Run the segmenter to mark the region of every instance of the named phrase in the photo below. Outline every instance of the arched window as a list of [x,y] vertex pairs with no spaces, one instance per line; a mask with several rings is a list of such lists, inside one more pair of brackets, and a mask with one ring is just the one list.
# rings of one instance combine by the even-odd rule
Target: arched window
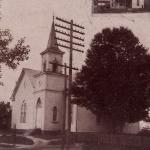
[[24,100],[21,106],[20,122],[22,123],[26,123],[26,117],[27,109],[27,105],[25,101]]
[[55,63],[53,63],[53,67],[52,70],[55,74],[57,71],[58,65]]
[[42,102],[40,98],[38,98],[36,105],[36,115],[35,126],[36,128],[40,128],[41,130],[42,126]]
[[57,120],[57,107],[55,105],[53,108],[53,122],[56,122]]
[[38,98],[36,106],[36,108],[41,108],[42,106],[41,100],[42,99]]

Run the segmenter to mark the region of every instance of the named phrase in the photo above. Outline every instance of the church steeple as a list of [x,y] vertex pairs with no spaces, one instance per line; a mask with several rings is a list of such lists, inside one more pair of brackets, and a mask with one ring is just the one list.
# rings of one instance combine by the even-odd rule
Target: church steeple
[[54,22],[54,18],[53,20],[50,33],[49,36],[49,37],[46,50],[41,53],[42,54],[43,54],[48,51],[50,51],[56,53],[64,54],[64,52],[62,52],[59,48],[57,44],[56,34]]
[[47,49],[50,48],[54,48],[59,49],[57,44],[56,35],[55,29],[54,20],[53,20],[51,28],[51,31],[49,35],[49,41],[48,39]]
[[[59,66],[56,67],[56,64],[62,64],[62,61],[64,52],[62,52],[59,48],[57,44],[56,35],[55,29],[54,18],[53,20],[50,33],[49,36],[47,47],[45,51],[41,52],[42,60],[42,70],[43,72],[47,71],[51,71],[57,73],[61,73],[61,69],[63,69]],[[55,64],[52,64],[53,63]]]

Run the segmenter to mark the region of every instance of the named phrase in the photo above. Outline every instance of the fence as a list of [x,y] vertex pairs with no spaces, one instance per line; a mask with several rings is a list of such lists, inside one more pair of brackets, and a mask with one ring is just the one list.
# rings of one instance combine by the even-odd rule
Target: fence
[[74,141],[79,142],[93,143],[102,144],[108,144],[120,146],[130,147],[145,148],[150,148],[150,137],[146,137],[137,135],[125,134],[109,134],[93,133],[73,133],[73,137],[72,135]]

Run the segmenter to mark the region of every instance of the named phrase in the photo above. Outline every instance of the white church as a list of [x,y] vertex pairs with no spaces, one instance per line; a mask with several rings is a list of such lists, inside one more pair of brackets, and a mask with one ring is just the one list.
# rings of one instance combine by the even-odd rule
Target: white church
[[[27,68],[23,68],[12,94],[11,98],[12,100],[12,129],[15,125],[17,130],[24,130],[22,131],[29,130],[40,129],[45,132],[55,132],[55,131],[59,132],[63,130],[64,104],[64,97],[65,85],[64,87],[65,76],[63,73],[63,68],[56,64],[63,64],[63,56],[64,52],[62,52],[56,44],[57,42],[55,38],[56,36],[54,23],[53,21],[46,50],[41,53],[41,70],[34,70]],[[72,105],[72,113],[71,132],[108,132],[109,128],[108,124],[106,125],[105,121],[97,119],[95,115],[91,112],[85,108],[76,105]],[[124,132],[131,133],[137,133],[144,126],[140,122],[132,124],[127,124],[124,128]],[[66,126],[67,129],[67,123]]]

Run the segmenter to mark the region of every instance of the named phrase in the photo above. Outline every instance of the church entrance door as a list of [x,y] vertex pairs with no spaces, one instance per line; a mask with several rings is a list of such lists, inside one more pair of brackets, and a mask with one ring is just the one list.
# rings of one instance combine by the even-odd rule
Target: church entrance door
[[42,104],[40,98],[39,98],[36,105],[36,128],[40,128],[41,130],[42,126]]

